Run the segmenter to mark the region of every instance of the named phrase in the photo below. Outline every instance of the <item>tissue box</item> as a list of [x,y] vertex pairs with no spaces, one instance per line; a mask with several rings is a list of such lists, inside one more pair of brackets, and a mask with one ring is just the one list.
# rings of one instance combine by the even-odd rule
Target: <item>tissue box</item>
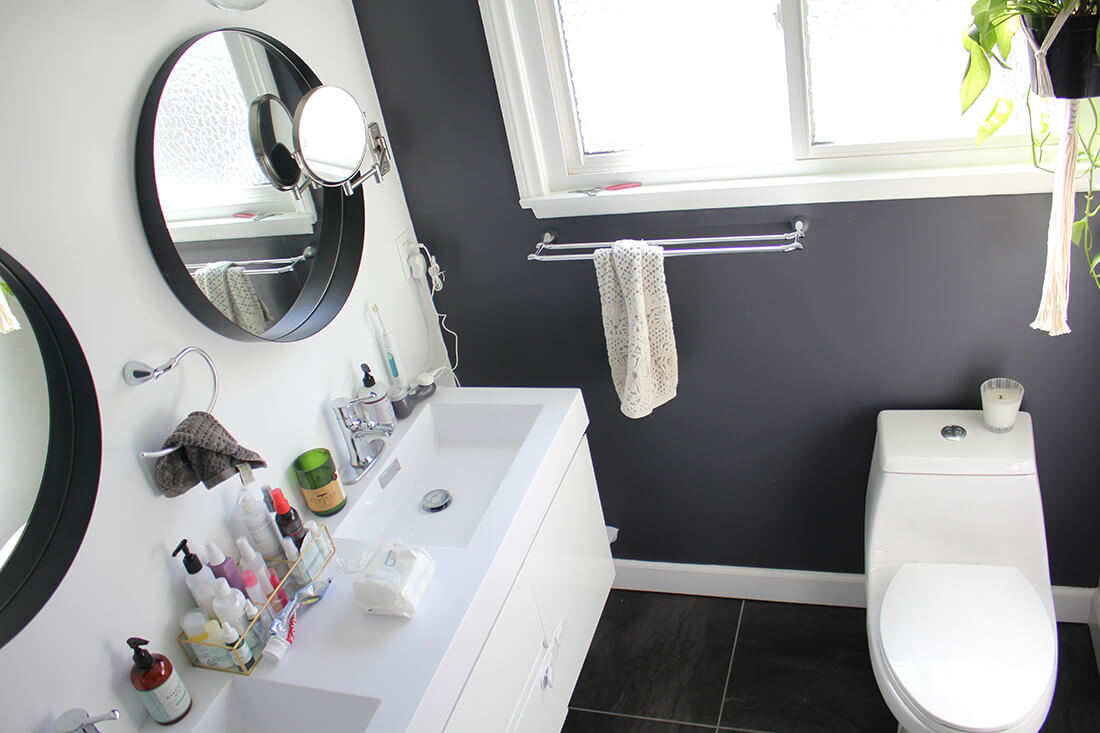
[[363,573],[353,581],[355,604],[366,613],[397,616],[412,618],[434,573],[434,561],[424,548],[406,546],[396,541],[380,546],[371,557]]

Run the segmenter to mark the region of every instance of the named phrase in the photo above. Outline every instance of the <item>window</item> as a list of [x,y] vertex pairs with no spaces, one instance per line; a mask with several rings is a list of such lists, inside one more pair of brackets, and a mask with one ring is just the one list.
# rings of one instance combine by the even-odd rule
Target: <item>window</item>
[[[541,217],[671,209],[1049,191],[1050,177],[1032,168],[1022,109],[1008,127],[979,148],[975,133],[997,97],[1021,98],[1014,86],[1027,83],[1026,43],[1015,43],[1016,69],[964,116],[959,116],[959,85],[967,56],[960,39],[969,22],[971,0],[924,0],[918,13],[903,0],[678,0],[479,0],[523,206]],[[592,196],[577,192],[625,182],[642,182],[640,187]]]
[[[194,43],[176,64],[165,84],[156,117],[154,151],[157,191],[168,228],[175,243],[258,236],[256,226],[241,226],[241,222],[253,223],[252,219],[239,216],[243,213],[280,214],[265,224],[266,233],[274,235],[312,234],[317,212],[309,195],[298,197],[272,186],[259,167],[249,134],[249,102],[264,93],[278,91],[270,62],[247,43],[213,32]],[[193,141],[201,140],[203,145],[196,148]]]

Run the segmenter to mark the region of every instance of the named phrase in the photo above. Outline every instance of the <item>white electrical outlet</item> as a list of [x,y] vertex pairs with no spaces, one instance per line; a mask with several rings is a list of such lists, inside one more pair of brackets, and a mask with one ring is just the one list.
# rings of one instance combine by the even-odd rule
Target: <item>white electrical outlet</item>
[[415,279],[424,277],[424,269],[423,258],[419,256],[419,244],[414,241],[410,240],[405,243],[406,252],[405,253],[405,259],[410,278]]
[[395,250],[397,254],[402,272],[403,272],[405,279],[413,279],[414,275],[409,264],[409,259],[417,250],[417,246],[410,229],[405,229],[395,239]]

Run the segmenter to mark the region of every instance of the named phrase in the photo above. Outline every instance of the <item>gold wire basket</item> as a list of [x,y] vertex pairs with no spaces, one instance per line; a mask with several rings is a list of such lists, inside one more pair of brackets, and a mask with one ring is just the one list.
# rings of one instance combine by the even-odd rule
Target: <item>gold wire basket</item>
[[187,656],[192,666],[248,676],[254,671],[262,656],[263,649],[270,635],[270,619],[275,617],[274,603],[282,590],[289,600],[301,588],[320,577],[335,553],[334,541],[326,525],[320,524],[318,533],[301,546],[298,560],[293,563],[284,558],[265,558],[266,564],[275,570],[280,580],[270,596],[234,645],[227,645],[190,641],[182,631],[176,639]]

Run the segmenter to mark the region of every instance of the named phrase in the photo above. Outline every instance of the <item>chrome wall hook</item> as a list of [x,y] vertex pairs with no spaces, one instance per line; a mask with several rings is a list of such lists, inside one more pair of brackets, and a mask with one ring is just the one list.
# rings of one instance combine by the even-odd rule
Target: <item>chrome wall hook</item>
[[[201,348],[193,346],[187,346],[162,365],[153,367],[145,363],[134,360],[127,362],[123,369],[123,378],[126,383],[132,386],[136,386],[152,380],[158,379],[164,374],[177,366],[183,357],[191,353],[201,356],[210,368],[212,377],[212,394],[206,412],[212,412],[217,400],[219,385],[216,368],[210,356]],[[164,456],[173,452],[177,448],[168,448],[157,451],[144,451],[140,453],[141,457],[148,458],[154,458]]]

